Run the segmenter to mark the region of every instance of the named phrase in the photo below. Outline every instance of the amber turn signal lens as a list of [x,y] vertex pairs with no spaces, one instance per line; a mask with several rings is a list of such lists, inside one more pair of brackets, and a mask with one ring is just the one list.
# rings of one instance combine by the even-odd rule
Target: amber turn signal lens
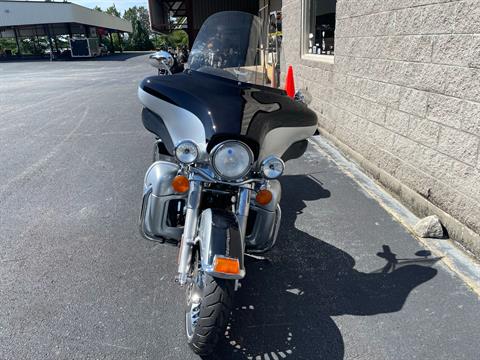
[[188,191],[189,189],[189,181],[185,176],[181,175],[177,175],[173,180],[172,182],[172,186],[175,191],[180,193],[184,193]]
[[266,189],[262,189],[258,191],[255,199],[258,204],[262,205],[266,205],[271,202],[273,196],[271,192],[272,191],[270,191]]
[[214,271],[218,273],[230,274],[234,274],[235,275],[240,273],[240,268],[238,259],[222,257],[216,257],[214,261]]

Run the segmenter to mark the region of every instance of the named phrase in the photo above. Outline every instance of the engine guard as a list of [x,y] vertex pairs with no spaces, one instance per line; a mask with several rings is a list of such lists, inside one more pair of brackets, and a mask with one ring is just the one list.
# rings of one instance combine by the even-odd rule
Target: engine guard
[[180,239],[184,228],[175,224],[175,208],[181,207],[186,200],[186,194],[179,194],[175,192],[171,186],[172,179],[175,177],[179,169],[178,165],[165,161],[157,161],[150,166],[145,175],[143,197],[139,222],[139,226],[141,234],[146,240],[176,244]]

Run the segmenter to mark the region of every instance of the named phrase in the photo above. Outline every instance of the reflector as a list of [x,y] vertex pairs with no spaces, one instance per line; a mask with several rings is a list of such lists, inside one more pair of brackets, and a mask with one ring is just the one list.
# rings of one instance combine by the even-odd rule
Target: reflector
[[215,257],[214,264],[214,271],[218,273],[231,274],[239,274],[240,272],[239,260],[238,259],[223,257]]
[[189,189],[189,179],[182,175],[177,175],[172,181],[172,186],[175,191],[180,193],[184,193],[188,191]]
[[255,199],[258,204],[263,205],[267,205],[272,200],[273,196],[271,192],[269,190],[265,189],[262,189],[258,191]]

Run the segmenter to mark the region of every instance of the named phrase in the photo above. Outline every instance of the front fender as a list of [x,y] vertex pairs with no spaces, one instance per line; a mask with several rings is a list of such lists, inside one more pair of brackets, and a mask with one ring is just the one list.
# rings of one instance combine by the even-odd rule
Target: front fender
[[[241,279],[245,276],[244,259],[244,245],[236,218],[232,213],[218,209],[207,209],[202,212],[200,221],[199,234],[201,265],[203,271],[208,274],[215,277],[229,279]],[[215,272],[213,267],[215,256],[218,256],[239,259],[240,273],[236,275],[220,273]]]

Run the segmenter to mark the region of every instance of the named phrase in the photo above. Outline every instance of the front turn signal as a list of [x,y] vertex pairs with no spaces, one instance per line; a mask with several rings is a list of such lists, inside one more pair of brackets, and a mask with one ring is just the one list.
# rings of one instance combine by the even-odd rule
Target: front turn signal
[[273,197],[272,192],[266,189],[262,189],[258,191],[255,199],[258,204],[262,205],[266,205],[270,203]]
[[220,257],[216,256],[214,260],[213,268],[214,272],[226,274],[238,275],[240,272],[240,268],[239,261],[238,259],[225,257]]
[[188,178],[182,175],[177,175],[172,181],[172,187],[176,192],[180,193],[184,193],[188,191],[190,186]]

